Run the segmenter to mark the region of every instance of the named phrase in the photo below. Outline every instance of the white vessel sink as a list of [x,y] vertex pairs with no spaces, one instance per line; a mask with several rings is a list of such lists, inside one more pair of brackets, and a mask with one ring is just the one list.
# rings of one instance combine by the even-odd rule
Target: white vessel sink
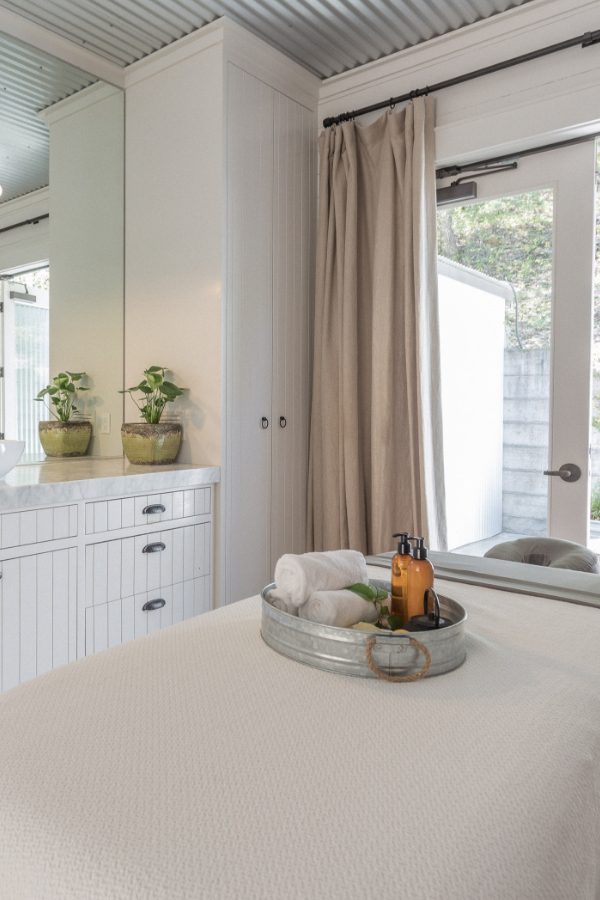
[[0,478],[4,477],[19,461],[24,451],[25,445],[25,441],[11,440],[0,440]]

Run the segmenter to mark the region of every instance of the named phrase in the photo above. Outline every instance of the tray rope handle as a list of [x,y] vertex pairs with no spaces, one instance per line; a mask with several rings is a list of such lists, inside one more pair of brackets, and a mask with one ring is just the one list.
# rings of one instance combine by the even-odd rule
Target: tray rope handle
[[414,646],[424,657],[424,662],[421,669],[411,674],[403,675],[391,675],[382,670],[373,659],[373,653],[377,640],[375,636],[370,636],[366,642],[366,659],[369,669],[380,679],[389,682],[413,682],[424,678],[427,674],[431,666],[432,660],[429,648],[417,639],[411,636],[409,640],[410,645]]

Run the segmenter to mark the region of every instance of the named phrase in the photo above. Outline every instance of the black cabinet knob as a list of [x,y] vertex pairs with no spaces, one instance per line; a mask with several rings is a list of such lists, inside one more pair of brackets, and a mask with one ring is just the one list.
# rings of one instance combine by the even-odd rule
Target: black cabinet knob
[[285,416],[280,416],[279,421],[280,426],[281,428],[285,428],[287,425],[287,420]]
[[264,415],[261,419],[261,428],[266,430],[269,426],[269,419],[265,416]]

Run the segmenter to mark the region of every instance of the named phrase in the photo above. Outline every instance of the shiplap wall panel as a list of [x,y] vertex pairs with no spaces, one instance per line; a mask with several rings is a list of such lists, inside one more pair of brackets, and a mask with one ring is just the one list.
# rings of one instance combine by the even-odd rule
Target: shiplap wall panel
[[65,538],[71,538],[77,536],[77,505],[69,505],[56,507],[0,514],[0,549],[6,549]]
[[[171,492],[103,501],[95,501],[86,504],[86,534],[96,534],[136,526],[151,525],[176,519],[191,517],[197,515],[208,515],[211,511],[211,488],[197,488]],[[165,512],[152,514],[144,513],[145,508],[159,504],[165,507]]]
[[1,691],[6,690],[67,662],[75,657],[75,631],[77,576],[77,551],[75,547],[2,561],[2,577],[0,583],[0,663]]

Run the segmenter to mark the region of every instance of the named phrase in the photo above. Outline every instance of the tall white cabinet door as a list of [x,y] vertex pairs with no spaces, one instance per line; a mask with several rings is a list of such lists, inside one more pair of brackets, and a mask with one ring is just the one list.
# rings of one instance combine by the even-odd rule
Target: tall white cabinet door
[[227,482],[224,524],[225,544],[224,600],[230,602],[249,596],[263,587],[270,567],[271,435],[273,426],[271,409],[272,341],[273,115],[274,90],[230,63],[228,69],[228,103],[227,300],[225,308],[227,342],[225,472]]
[[305,552],[310,389],[310,319],[313,276],[311,263],[316,179],[315,166],[315,114],[282,94],[276,92],[274,100],[274,210],[273,237],[273,377],[272,399],[273,407],[271,534],[271,571],[279,557],[286,552],[300,553]]
[[77,548],[61,550],[6,560],[1,563],[0,596],[0,690],[4,691],[60,665],[76,658]]

